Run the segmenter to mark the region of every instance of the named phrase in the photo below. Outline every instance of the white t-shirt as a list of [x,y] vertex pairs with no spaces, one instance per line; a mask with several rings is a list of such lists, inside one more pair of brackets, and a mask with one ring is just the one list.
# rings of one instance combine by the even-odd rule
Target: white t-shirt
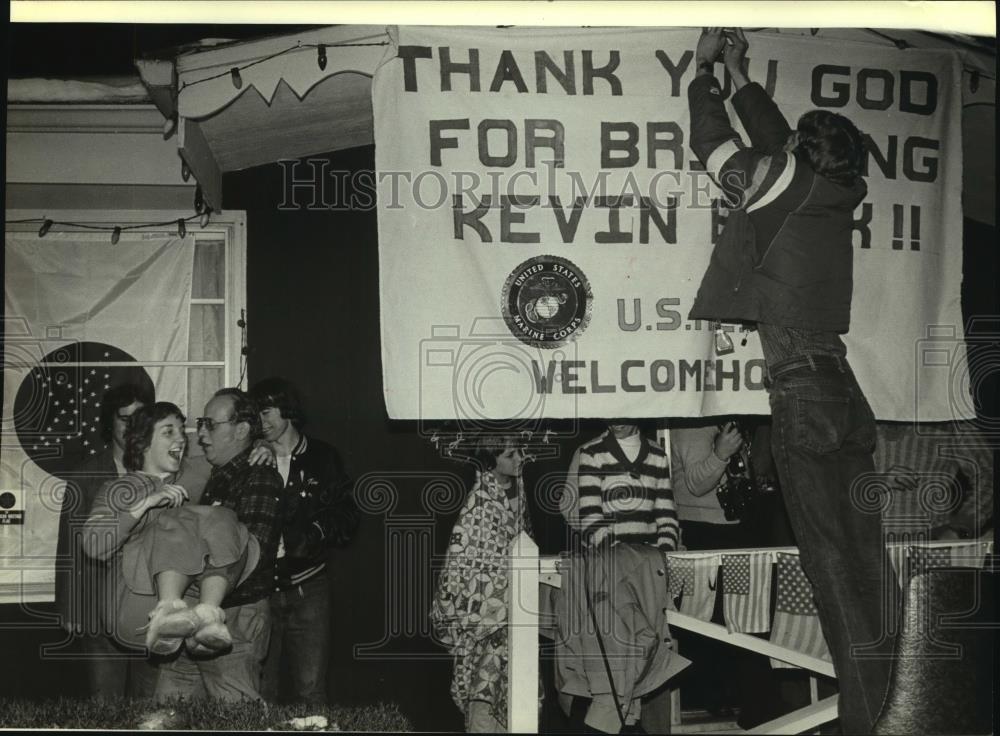
[[282,478],[283,485],[287,485],[290,469],[291,455],[286,456],[276,456],[276,463],[277,469]]
[[618,439],[618,443],[627,459],[631,462],[634,462],[640,451],[642,443],[642,436],[640,432],[637,432],[623,439]]

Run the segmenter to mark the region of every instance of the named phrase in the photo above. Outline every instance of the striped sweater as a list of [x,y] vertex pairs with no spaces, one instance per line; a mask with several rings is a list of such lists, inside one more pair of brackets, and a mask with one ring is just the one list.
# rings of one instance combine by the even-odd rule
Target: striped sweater
[[611,534],[612,542],[649,543],[663,550],[676,550],[679,534],[679,525],[670,483],[669,463],[666,453],[652,440],[644,438],[635,461],[628,461],[613,433],[609,430],[579,448],[579,524],[587,543],[594,546],[600,544]]

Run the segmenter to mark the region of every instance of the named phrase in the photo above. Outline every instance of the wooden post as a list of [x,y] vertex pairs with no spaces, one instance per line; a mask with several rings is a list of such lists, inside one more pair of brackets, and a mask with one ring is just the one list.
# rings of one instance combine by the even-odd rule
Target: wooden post
[[511,548],[509,563],[509,601],[508,616],[509,638],[508,681],[508,731],[515,733],[538,733],[538,705],[539,661],[538,638],[539,598],[539,570],[538,547],[527,533],[522,532],[515,540]]

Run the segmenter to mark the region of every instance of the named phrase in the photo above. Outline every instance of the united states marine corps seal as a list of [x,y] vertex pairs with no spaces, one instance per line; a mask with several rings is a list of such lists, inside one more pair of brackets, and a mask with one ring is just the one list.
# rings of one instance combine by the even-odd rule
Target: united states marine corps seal
[[584,331],[590,320],[593,298],[589,282],[580,269],[567,259],[550,255],[540,255],[521,263],[507,278],[502,290],[501,303],[504,319],[513,335],[530,346],[549,349],[560,347]]

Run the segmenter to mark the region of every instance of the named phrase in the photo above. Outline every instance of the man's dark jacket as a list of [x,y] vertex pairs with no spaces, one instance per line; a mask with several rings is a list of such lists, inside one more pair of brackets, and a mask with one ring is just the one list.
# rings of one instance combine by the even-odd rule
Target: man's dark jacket
[[852,243],[853,212],[868,191],[863,181],[845,187],[813,172],[806,156],[782,151],[791,130],[780,111],[760,85],[751,82],[733,95],[733,104],[754,146],[747,149],[732,126],[725,109],[718,81],[712,75],[697,76],[688,89],[691,123],[691,148],[734,204],[731,209],[689,315],[693,319],[754,322],[819,331],[847,332],[850,321],[853,258]]
[[337,451],[330,445],[316,438],[302,434],[291,455],[288,479],[285,485],[282,513],[282,532],[286,554],[277,560],[276,578],[280,589],[302,582],[313,575],[325,562],[329,548],[344,546],[350,541],[358,526],[359,513],[352,494],[352,483],[345,471]]

